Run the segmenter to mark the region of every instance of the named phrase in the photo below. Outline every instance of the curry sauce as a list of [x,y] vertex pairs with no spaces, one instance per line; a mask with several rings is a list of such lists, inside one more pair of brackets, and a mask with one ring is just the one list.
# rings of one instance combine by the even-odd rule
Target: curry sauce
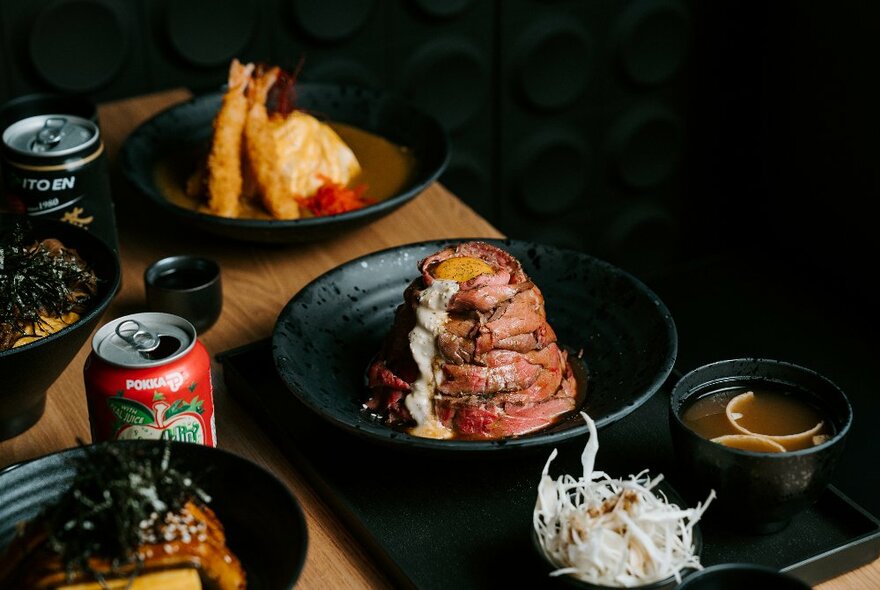
[[[366,185],[365,198],[373,202],[379,202],[401,193],[413,179],[416,171],[416,157],[406,148],[395,144],[384,138],[351,125],[334,122],[329,122],[332,128],[352,150],[360,163],[362,172],[349,183],[351,187]],[[169,202],[186,209],[199,210],[204,203],[202,198],[188,196],[186,189],[187,180],[204,161],[208,145],[186,152],[171,152],[157,162],[154,172],[154,179],[159,190]],[[260,201],[256,200],[242,200],[239,218],[270,220],[274,219],[264,208]],[[301,216],[310,217],[311,213],[303,207]]]

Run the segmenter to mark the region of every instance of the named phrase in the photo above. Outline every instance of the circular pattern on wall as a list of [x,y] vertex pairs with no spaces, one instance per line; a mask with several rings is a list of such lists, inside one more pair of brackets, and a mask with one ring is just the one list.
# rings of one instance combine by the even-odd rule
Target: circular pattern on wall
[[472,0],[413,0],[414,4],[418,6],[423,12],[430,16],[438,18],[450,18],[459,15],[472,4]]
[[374,0],[293,0],[292,7],[294,17],[300,29],[315,40],[327,42],[338,42],[350,37],[365,25],[374,8]]
[[440,180],[450,191],[473,206],[478,204],[485,203],[491,196],[488,164],[483,165],[471,154],[464,152],[460,149],[454,147],[452,157],[446,170]]
[[303,69],[302,80],[323,83],[329,83],[347,86],[354,86],[362,88],[379,88],[375,74],[362,64],[347,58],[321,58],[317,63],[313,62]]
[[519,42],[516,51],[516,78],[522,95],[528,104],[539,109],[552,110],[569,106],[582,95],[586,87],[592,60],[592,45],[589,34],[579,25],[555,17],[541,21],[530,28]]
[[573,133],[566,130],[559,129],[540,132],[521,145],[514,158],[516,174],[514,188],[522,204],[531,212],[543,215],[551,215],[563,213],[583,200],[591,170],[591,152],[584,140]]
[[406,64],[403,76],[403,87],[405,92],[419,106],[437,118],[450,131],[455,131],[471,120],[485,103],[491,76],[487,58],[467,41],[455,38],[449,38],[430,42],[420,49]]
[[38,14],[32,26],[29,38],[29,52],[35,69],[45,81],[56,89],[68,92],[85,92],[95,90],[113,79],[125,61],[128,49],[127,36],[120,18],[115,9],[106,3],[98,0],[69,0],[50,4]]
[[620,211],[607,227],[601,241],[601,249],[604,255],[618,264],[634,272],[655,271],[674,260],[680,243],[679,226],[674,217],[665,209],[654,203],[645,201],[627,207]]
[[633,4],[621,17],[619,31],[619,57],[624,70],[631,80],[637,84],[650,85],[660,84],[673,76],[681,66],[686,56],[690,26],[687,10],[679,3],[666,0]]
[[677,116],[665,109],[655,106],[641,106],[631,110],[622,117],[611,131],[612,150],[621,179],[627,184],[636,188],[646,188],[658,185],[668,177],[680,159],[683,139],[680,121]]
[[201,67],[217,66],[226,64],[246,47],[251,39],[256,26],[257,13],[254,5],[246,0],[187,0],[167,3],[167,10],[165,14],[165,25],[169,40],[176,53],[190,64]]
[[581,233],[565,226],[561,223],[552,224],[548,223],[530,226],[526,233],[525,239],[538,243],[551,245],[560,248],[583,251],[586,245]]

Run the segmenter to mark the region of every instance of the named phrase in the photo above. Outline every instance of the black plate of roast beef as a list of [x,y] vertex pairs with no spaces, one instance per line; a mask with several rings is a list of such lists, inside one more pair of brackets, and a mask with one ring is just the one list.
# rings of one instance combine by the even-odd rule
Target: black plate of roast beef
[[587,412],[601,428],[619,420],[651,398],[672,370],[677,350],[676,326],[661,300],[633,275],[584,253],[516,240],[445,240],[412,244],[372,253],[326,272],[295,295],[279,315],[272,340],[276,368],[292,395],[330,423],[366,439],[403,448],[460,451],[519,449],[551,445],[588,432],[579,412]]

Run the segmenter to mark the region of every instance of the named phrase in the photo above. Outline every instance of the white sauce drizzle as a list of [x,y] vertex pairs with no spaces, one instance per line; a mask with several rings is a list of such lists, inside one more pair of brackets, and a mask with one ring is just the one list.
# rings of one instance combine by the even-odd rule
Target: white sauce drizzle
[[459,290],[459,282],[451,280],[435,280],[431,286],[422,291],[416,311],[416,325],[409,334],[410,350],[419,369],[419,377],[412,385],[411,392],[405,399],[405,405],[418,425],[411,432],[418,436],[434,438],[448,438],[452,436],[452,432],[441,424],[435,414],[433,400],[435,389],[443,380],[437,337],[443,329],[448,319],[447,307],[450,300]]

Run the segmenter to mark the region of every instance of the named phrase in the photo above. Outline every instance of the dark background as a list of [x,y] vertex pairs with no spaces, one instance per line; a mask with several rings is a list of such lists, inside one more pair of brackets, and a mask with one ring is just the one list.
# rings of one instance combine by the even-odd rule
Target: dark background
[[199,92],[220,87],[231,57],[294,66],[303,59],[302,79],[373,86],[406,96],[442,121],[451,135],[454,155],[442,182],[509,236],[581,249],[622,266],[648,282],[672,310],[680,332],[679,367],[685,371],[704,362],[738,356],[767,356],[809,365],[838,382],[853,400],[857,421],[837,480],[847,493],[880,515],[880,473],[872,424],[880,413],[873,273],[877,269],[874,203],[878,197],[880,95],[875,81],[880,44],[880,6],[874,3],[828,3],[649,0],[612,1],[464,0],[50,0],[4,0],[0,5],[0,100],[36,91],[79,93],[99,102],[183,85]]

